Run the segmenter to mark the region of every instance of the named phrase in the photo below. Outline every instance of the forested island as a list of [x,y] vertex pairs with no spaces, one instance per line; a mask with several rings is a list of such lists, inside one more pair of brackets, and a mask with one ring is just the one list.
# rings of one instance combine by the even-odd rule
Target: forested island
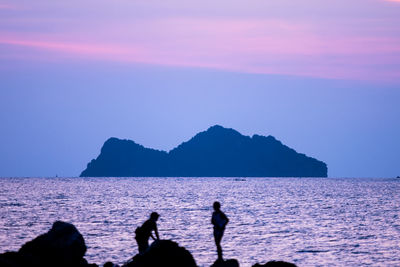
[[130,140],[123,140],[116,138],[110,138],[104,144],[98,157],[87,164],[87,168],[81,173],[80,177],[327,177],[327,165],[323,162],[300,153],[284,145],[272,136],[263,136],[259,135],[245,136],[235,130],[216,125],[196,135],[188,141],[181,144],[169,152],[146,148]]

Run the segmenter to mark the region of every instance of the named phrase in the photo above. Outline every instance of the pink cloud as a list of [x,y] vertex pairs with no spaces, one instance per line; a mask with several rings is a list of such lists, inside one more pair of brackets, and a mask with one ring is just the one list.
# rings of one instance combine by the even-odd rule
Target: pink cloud
[[1,4],[0,2],[0,9],[17,9],[17,6],[16,5],[6,4]]
[[20,46],[30,47],[42,49],[47,50],[53,50],[58,51],[75,54],[90,55],[101,55],[120,54],[124,52],[119,50],[121,49],[116,49],[112,47],[91,45],[90,44],[70,43],[63,43],[51,41],[36,41],[20,39],[10,39],[0,38],[0,43],[4,44]]

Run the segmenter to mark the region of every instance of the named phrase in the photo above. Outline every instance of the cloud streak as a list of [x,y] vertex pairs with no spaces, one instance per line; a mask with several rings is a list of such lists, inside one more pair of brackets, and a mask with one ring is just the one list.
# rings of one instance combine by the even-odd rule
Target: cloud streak
[[10,9],[15,8],[13,6],[4,4],[0,4],[0,9]]

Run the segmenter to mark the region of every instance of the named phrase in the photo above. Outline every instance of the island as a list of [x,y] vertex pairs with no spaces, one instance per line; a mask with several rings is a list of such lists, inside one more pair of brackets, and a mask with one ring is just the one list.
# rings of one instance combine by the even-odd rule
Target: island
[[189,140],[168,152],[147,148],[130,140],[122,140],[114,137],[109,139],[104,143],[99,156],[88,163],[86,169],[81,173],[80,177],[327,177],[327,167],[326,163],[300,153],[284,145],[272,136],[253,135],[252,137],[243,135],[234,129],[230,129],[216,125],[203,132],[199,133]]

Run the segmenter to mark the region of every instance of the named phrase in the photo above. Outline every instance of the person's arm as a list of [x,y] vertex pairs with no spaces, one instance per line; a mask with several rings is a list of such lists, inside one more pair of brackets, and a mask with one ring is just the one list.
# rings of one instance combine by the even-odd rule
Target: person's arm
[[[158,228],[157,230],[157,226],[155,223],[155,227],[154,230],[157,240],[161,239],[159,237]],[[154,240],[156,240],[155,238]]]
[[157,240],[156,239],[152,233],[151,232],[150,236],[153,240]]
[[223,213],[222,213],[224,218],[226,222],[225,221],[224,227],[228,224],[229,220],[227,216]]

